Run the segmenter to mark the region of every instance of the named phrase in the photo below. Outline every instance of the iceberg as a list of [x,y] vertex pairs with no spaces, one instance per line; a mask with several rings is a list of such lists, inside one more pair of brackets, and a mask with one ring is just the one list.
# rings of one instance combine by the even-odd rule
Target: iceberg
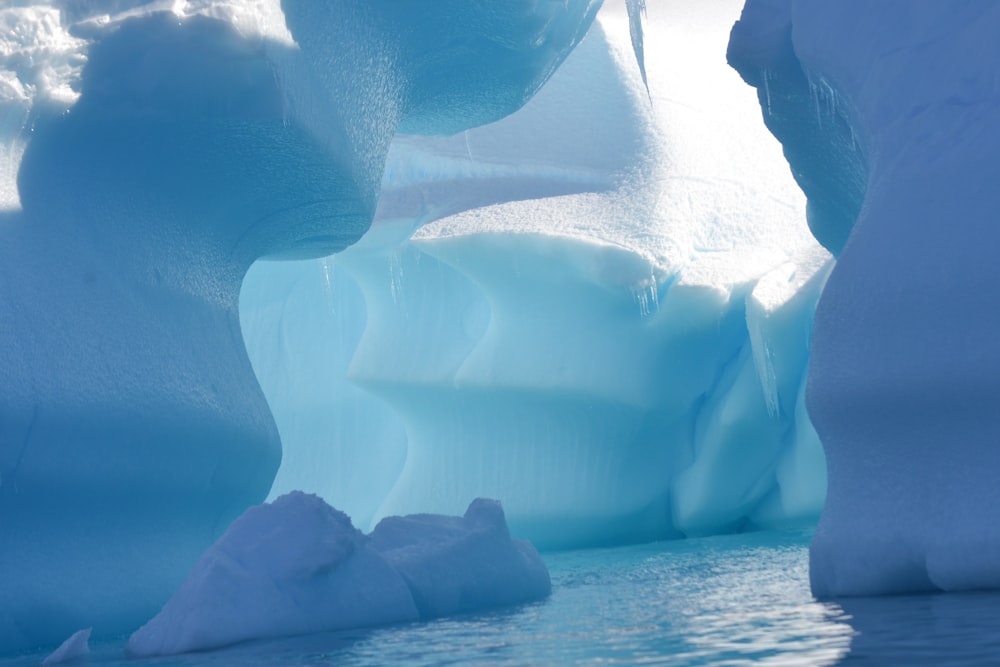
[[809,222],[817,238],[839,256],[816,309],[806,403],[825,450],[829,475],[828,498],[811,547],[811,584],[817,596],[862,595],[1000,587],[1000,535],[995,524],[1000,425],[994,405],[1000,395],[1000,353],[994,337],[1000,323],[990,300],[998,279],[996,214],[1000,200],[994,181],[1000,146],[1000,91],[998,85],[1000,6],[987,2],[806,3],[793,0],[749,0],[732,34],[728,59],[757,90],[766,123],[780,140],[798,182],[809,197]]
[[[599,3],[583,0],[560,3],[510,2],[499,12],[463,2],[289,2],[282,6],[256,2],[48,3],[0,9],[3,39],[0,114],[5,141],[0,238],[0,573],[0,652],[56,643],[80,627],[93,626],[95,638],[131,631],[165,602],[203,551],[243,510],[265,498],[281,459],[279,435],[242,343],[237,310],[241,279],[256,258],[320,257],[353,244],[369,226],[390,140],[396,131],[457,131],[507,115],[532,96],[587,30]],[[16,170],[16,196],[9,180]]]
[[[536,553],[510,537],[529,538],[542,548],[580,547],[812,523],[824,508],[812,547],[811,582],[818,597],[999,587],[1000,537],[989,524],[996,470],[997,316],[988,299],[998,274],[992,255],[996,202],[998,7],[974,0],[940,5],[893,0],[872,4],[763,0],[659,3],[544,2],[236,0],[66,2],[0,8],[0,574],[0,653],[57,642],[90,625],[96,639],[129,632],[171,602],[132,642],[136,654],[171,653],[271,635],[429,617],[544,595],[548,584]],[[205,595],[225,604],[233,621],[211,634]],[[249,594],[271,601],[283,619],[249,613],[239,601]],[[321,604],[317,591],[346,591],[360,614]],[[284,526],[269,513],[292,508],[305,514]],[[243,531],[273,536],[261,547]]]

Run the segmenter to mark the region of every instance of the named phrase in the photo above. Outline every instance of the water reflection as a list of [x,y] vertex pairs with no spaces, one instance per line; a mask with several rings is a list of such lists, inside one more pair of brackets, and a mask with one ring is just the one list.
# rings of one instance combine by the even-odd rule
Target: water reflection
[[856,634],[851,643],[850,652],[840,664],[849,665],[912,665],[963,666],[1000,664],[1000,592],[977,592],[876,598],[843,599],[839,602]]

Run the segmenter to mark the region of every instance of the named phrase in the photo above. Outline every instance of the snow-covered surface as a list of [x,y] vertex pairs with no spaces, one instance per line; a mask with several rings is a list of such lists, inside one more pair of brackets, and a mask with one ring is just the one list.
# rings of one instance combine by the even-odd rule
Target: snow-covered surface
[[855,595],[1000,587],[1000,532],[996,519],[1000,462],[1000,352],[1000,313],[995,304],[1000,267],[997,261],[1000,152],[1000,4],[973,0],[952,2],[749,0],[730,47],[730,60],[759,91],[765,119],[782,142],[796,176],[810,198],[810,224],[828,246],[840,254],[817,309],[807,400],[829,462],[829,496],[811,550],[811,580],[816,595]]
[[368,228],[390,139],[399,125],[420,131],[457,130],[507,115],[532,95],[586,31],[598,4],[589,0],[505,2],[499,11],[489,3],[343,0],[321,4],[308,0],[277,2],[140,2],[132,0],[3,3],[0,13],[0,197],[0,582],[0,651],[57,643],[78,628],[93,625],[96,638],[132,630],[164,602],[205,548],[247,507],[264,499],[280,460],[279,436],[242,344],[236,306],[242,276],[262,256],[318,257],[352,244]]
[[820,446],[801,404],[812,311],[830,263],[805,226],[805,203],[774,140],[760,122],[756,97],[724,60],[729,31],[742,6],[738,0],[697,3],[674,0],[650,3],[644,27],[649,95],[638,73],[624,2],[605,5],[594,28],[547,85],[524,109],[500,122],[448,137],[397,136],[390,149],[374,226],[356,246],[326,259],[298,264],[259,263],[250,270],[241,293],[241,320],[248,350],[282,436],[284,458],[271,497],[298,487],[316,492],[369,527],[382,516],[417,511],[460,513],[471,496],[501,498],[513,532],[543,547],[564,547],[727,531],[738,527],[814,521],[822,507],[826,477]]
[[511,540],[499,502],[475,499],[462,517],[423,515],[384,518],[369,537],[361,534],[346,516],[316,496],[293,491],[269,503],[249,508],[200,559],[179,589],[158,614],[130,637],[127,649],[134,656],[164,655],[215,648],[254,638],[275,637],[415,620],[529,601],[547,596],[551,588],[547,569],[530,543]]

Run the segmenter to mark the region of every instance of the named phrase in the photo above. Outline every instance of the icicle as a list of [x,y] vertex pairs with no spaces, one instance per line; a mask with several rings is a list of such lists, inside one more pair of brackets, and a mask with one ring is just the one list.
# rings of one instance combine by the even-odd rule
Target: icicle
[[402,298],[403,285],[402,287],[403,273],[402,264],[398,252],[394,251],[389,256],[389,267],[390,289],[392,300],[395,305],[400,305]]
[[649,283],[638,285],[632,289],[633,298],[638,304],[641,318],[644,319],[652,315],[657,312],[659,306],[658,299],[658,290],[655,278],[651,276]]
[[332,286],[330,263],[330,258],[325,257],[320,260],[323,273],[325,293],[328,307],[331,313],[336,313],[335,303]]
[[837,94],[835,90],[825,79],[821,78],[820,81],[826,93],[829,113],[831,118],[835,118],[838,103]]
[[815,83],[810,79],[809,83],[810,95],[814,104],[816,118],[819,128],[823,127],[819,90]]
[[471,150],[471,146],[469,140],[469,131],[465,130],[463,133],[464,141],[468,158],[471,163],[474,159]]
[[643,31],[642,20],[646,13],[646,4],[645,0],[626,0],[627,11],[629,20],[631,42],[643,83],[646,88],[647,95],[649,95],[649,89],[644,61],[644,54]]
[[764,68],[763,73],[763,82],[766,100],[766,112],[769,117],[771,114],[771,96],[770,92],[769,83],[770,75],[768,70]]

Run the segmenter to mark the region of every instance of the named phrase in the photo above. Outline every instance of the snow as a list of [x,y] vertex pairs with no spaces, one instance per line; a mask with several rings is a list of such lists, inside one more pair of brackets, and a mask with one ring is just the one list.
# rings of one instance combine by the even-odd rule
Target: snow
[[1000,6],[987,2],[806,3],[793,0],[751,0],[733,34],[729,57],[749,82],[757,86],[766,122],[781,140],[796,177],[810,199],[810,225],[827,247],[840,254],[816,311],[806,402],[829,461],[829,496],[811,548],[811,585],[818,596],[857,595],[1000,587],[1000,536],[994,519],[1000,451],[997,447],[1000,356],[995,340],[1000,321],[990,302],[998,280],[996,212],[1000,201],[994,181],[1000,146],[1000,93],[998,82]]
[[475,499],[463,517],[424,515],[385,518],[368,537],[353,527],[349,518],[316,496],[294,491],[266,504],[249,508],[200,559],[183,584],[158,614],[130,637],[127,649],[132,656],[166,655],[215,648],[255,638],[286,636],[407,621],[529,601],[545,597],[550,593],[549,575],[537,552],[526,542],[511,540],[499,502]]

